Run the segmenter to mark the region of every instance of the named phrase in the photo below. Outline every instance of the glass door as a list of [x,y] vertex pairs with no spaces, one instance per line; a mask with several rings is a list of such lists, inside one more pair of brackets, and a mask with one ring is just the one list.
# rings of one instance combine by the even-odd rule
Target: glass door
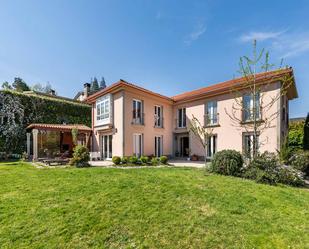
[[112,157],[112,135],[103,135],[102,138],[102,158],[105,159],[111,159]]

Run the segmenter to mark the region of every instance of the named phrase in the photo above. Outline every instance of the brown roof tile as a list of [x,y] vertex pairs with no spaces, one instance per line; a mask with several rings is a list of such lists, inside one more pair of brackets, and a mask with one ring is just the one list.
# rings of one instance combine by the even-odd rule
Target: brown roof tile
[[30,124],[26,129],[40,129],[53,130],[66,131],[70,131],[75,128],[76,128],[80,131],[91,131],[91,128],[85,125],[81,124],[50,124],[36,123],[32,123],[34,124]]

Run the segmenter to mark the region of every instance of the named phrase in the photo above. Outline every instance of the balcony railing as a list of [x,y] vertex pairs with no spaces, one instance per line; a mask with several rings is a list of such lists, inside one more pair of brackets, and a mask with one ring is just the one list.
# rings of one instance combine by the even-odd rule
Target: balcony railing
[[144,125],[144,113],[141,113],[134,111],[132,113],[132,124],[137,125]]
[[163,117],[159,117],[155,115],[154,118],[154,127],[159,128],[163,128]]
[[211,126],[215,126],[219,125],[219,113],[214,113],[216,114],[205,114],[204,117],[204,124],[206,127]]

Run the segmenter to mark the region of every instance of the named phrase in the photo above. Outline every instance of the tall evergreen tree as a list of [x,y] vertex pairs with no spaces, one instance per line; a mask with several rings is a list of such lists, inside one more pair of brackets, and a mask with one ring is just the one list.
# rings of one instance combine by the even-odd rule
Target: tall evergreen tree
[[94,92],[99,90],[99,86],[98,81],[96,77],[95,76],[91,84],[91,91]]
[[309,114],[308,112],[304,126],[304,130],[303,145],[303,149],[305,150],[309,150]]
[[24,80],[18,77],[17,77],[13,79],[15,80],[14,81],[12,85],[16,91],[20,91],[21,92],[25,91],[29,91],[30,89],[28,85],[27,86],[26,82],[22,81]]
[[100,82],[100,88],[102,89],[106,88],[106,83],[104,78],[103,76]]

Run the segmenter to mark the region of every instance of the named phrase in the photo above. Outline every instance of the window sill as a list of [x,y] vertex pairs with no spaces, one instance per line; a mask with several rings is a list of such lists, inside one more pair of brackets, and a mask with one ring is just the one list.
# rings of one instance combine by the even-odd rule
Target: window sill
[[[252,120],[249,120],[245,121],[241,121],[240,124],[254,124],[254,121]],[[256,123],[263,123],[266,121],[262,120],[256,120]]]
[[164,127],[162,126],[154,126],[154,128],[159,129],[164,129]]
[[145,124],[143,123],[137,123],[131,122],[131,125],[138,126],[145,126]]
[[204,125],[205,128],[211,128],[220,127],[220,124],[207,124],[209,125]]

